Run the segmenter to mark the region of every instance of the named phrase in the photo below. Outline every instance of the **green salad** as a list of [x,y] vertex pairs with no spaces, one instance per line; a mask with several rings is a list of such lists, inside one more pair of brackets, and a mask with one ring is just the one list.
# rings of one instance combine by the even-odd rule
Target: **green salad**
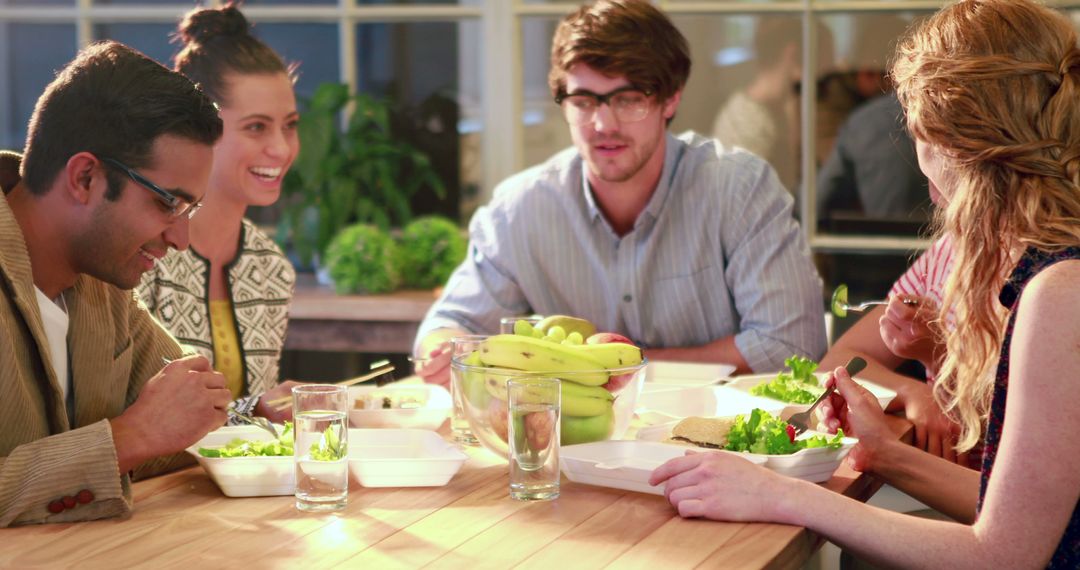
[[772,381],[755,386],[750,390],[751,394],[770,398],[790,403],[807,404],[813,403],[823,391],[814,372],[818,366],[816,362],[800,356],[792,356],[784,361],[791,373],[781,372]]
[[737,415],[727,437],[726,450],[759,454],[780,455],[792,454],[803,449],[823,447],[833,449],[841,448],[844,432],[840,430],[833,436],[829,437],[818,435],[796,440],[795,429],[785,421],[763,410],[755,408],[749,415]]
[[291,422],[284,422],[284,428],[279,439],[268,441],[248,440],[237,438],[220,447],[199,447],[198,452],[202,457],[235,457],[276,456],[293,456],[293,434]]

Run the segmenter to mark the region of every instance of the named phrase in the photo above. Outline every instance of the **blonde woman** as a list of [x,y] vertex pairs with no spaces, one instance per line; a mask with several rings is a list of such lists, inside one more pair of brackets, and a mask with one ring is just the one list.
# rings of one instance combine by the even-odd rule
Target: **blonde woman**
[[924,495],[950,500],[963,523],[928,520],[876,509],[811,484],[787,478],[718,453],[691,455],[668,462],[653,473],[652,484],[666,482],[667,497],[683,516],[787,523],[810,527],[861,556],[893,567],[1080,568],[1080,416],[1075,409],[1080,391],[1080,152],[1080,50],[1074,25],[1060,13],[1026,0],[970,0],[951,5],[924,23],[901,45],[893,71],[911,131],[917,141],[920,167],[942,192],[945,203],[938,231],[954,240],[954,268],[941,310],[953,307],[957,326],[946,335],[947,354],[935,385],[935,395],[961,426],[958,451],[971,449],[985,423],[985,452],[981,474],[889,440],[875,401],[839,368],[833,374],[841,395],[833,401],[829,419],[862,438],[860,445],[899,462],[910,460],[908,476],[924,483]]

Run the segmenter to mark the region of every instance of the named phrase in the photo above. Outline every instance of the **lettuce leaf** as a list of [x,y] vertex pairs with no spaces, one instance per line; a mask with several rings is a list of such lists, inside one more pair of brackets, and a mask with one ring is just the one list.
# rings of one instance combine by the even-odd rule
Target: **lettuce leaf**
[[790,368],[791,372],[781,372],[772,381],[755,386],[750,390],[751,394],[770,398],[790,403],[808,404],[813,403],[823,391],[814,373],[818,366],[816,362],[796,355],[785,360],[785,364]]
[[202,457],[244,457],[267,456],[293,456],[293,435],[291,422],[284,422],[284,428],[278,439],[269,441],[247,440],[237,438],[232,440],[223,446],[215,447],[200,447],[197,451]]
[[823,447],[834,449],[840,449],[844,435],[841,429],[832,437],[816,435],[792,441],[788,434],[786,421],[774,416],[763,410],[756,408],[748,415],[740,415],[736,416],[728,436],[728,442],[725,449],[731,451],[773,455],[788,455],[803,449]]

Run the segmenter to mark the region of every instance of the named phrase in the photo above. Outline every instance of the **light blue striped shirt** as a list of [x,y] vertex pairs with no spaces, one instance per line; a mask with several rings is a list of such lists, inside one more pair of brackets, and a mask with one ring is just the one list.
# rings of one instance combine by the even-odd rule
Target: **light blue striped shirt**
[[615,234],[599,209],[585,179],[582,159],[573,147],[497,186],[492,202],[478,210],[470,223],[470,254],[449,280],[441,297],[429,311],[418,332],[417,342],[438,327],[462,328],[475,333],[497,333],[500,317],[530,313],[575,315],[593,321],[599,330],[619,332],[647,347],[696,347],[735,334],[735,345],[754,371],[781,370],[784,359],[796,353],[818,360],[826,349],[821,281],[810,258],[809,250],[791,213],[792,200],[767,162],[745,151],[723,149],[716,141],[688,133],[679,136],[667,135],[664,168],[658,185],[632,230],[622,238]]

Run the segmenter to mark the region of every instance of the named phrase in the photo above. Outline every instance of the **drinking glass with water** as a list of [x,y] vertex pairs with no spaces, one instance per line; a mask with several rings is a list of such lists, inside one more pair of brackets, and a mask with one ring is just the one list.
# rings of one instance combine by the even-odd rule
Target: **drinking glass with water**
[[302,511],[336,511],[344,508],[347,502],[348,480],[347,442],[348,438],[347,413],[347,388],[343,386],[314,384],[294,387],[292,391],[295,435],[294,450],[296,484],[295,488],[296,508]]
[[560,444],[561,386],[559,379],[541,376],[527,376],[507,381],[508,397],[508,435],[510,450],[510,497],[519,500],[549,500],[558,498],[560,490],[560,472],[559,449]]

